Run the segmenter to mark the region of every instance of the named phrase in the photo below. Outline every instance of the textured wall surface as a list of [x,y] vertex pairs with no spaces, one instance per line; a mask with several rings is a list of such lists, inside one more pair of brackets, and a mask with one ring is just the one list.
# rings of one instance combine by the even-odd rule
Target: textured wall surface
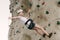
[[[35,32],[34,30],[30,30],[25,27],[25,25],[21,24],[19,20],[18,19],[12,20],[12,23],[8,26],[10,26],[9,33],[8,37],[9,35],[8,40],[60,40],[60,0],[10,0],[11,5],[10,3],[9,7],[10,6],[9,8],[12,15],[13,16],[17,16],[17,12],[16,11],[21,8],[22,9],[24,10],[25,14],[24,16],[30,15],[30,19],[31,17],[34,21],[36,23],[42,26],[43,26],[43,27],[48,33],[52,33],[53,34],[51,38],[48,38],[47,36],[44,38],[40,35]],[[29,14],[25,13],[29,10],[27,9],[31,9],[31,13]]]

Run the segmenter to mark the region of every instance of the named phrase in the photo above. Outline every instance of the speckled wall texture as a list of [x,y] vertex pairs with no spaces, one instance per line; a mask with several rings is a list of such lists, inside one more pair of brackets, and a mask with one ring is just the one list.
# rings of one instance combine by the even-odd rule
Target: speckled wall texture
[[[30,30],[25,27],[25,25],[21,24],[19,20],[18,19],[12,20],[12,23],[8,26],[10,26],[8,38],[8,40],[60,40],[60,0],[10,0],[10,3],[9,8],[12,15],[13,16],[17,16],[17,12],[16,11],[21,8],[22,9],[24,10],[25,14],[24,16],[30,15],[30,19],[31,17],[34,21],[36,23],[42,26],[43,26],[43,27],[48,33],[52,33],[53,35],[52,34],[51,38],[49,38],[46,36],[45,38],[38,34],[33,30]],[[27,9],[31,9],[31,13],[29,14],[25,13],[29,10]]]

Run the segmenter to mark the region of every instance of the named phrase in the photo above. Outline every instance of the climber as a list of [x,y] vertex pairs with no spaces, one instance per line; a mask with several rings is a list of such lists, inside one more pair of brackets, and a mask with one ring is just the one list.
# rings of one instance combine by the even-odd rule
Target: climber
[[[25,25],[26,25],[27,28],[31,30],[33,29],[34,30],[39,34],[43,35],[44,38],[46,34],[48,37],[51,37],[52,33],[48,34],[43,28],[43,27],[33,22],[33,20],[29,18],[29,15],[28,17],[24,17],[24,13],[22,9],[20,9],[17,11],[18,15],[18,16],[13,17],[9,17],[9,19],[18,19]],[[41,34],[39,30],[40,30],[44,33]],[[27,13],[30,13],[30,9],[29,9]]]

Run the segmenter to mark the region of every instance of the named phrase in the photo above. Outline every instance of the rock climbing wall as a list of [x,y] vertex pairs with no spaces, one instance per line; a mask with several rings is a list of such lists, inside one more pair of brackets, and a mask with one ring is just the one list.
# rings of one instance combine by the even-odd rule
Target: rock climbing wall
[[[42,36],[38,34],[33,30],[31,30],[27,29],[25,25],[21,24],[19,20],[17,19],[12,19],[12,23],[8,26],[10,27],[9,32],[9,33],[8,37],[9,35],[8,40],[60,40],[60,0],[10,0],[10,6],[9,4],[10,7],[9,8],[13,18],[13,16],[17,16],[17,10],[21,8],[22,9],[23,9],[25,14],[23,15],[25,16],[30,15],[30,18],[34,20],[34,22],[42,26],[43,26],[43,27],[48,33],[52,33],[54,35],[50,36],[52,37],[50,38],[46,36],[45,38]],[[28,9],[32,9],[31,10],[30,14],[27,14]]]

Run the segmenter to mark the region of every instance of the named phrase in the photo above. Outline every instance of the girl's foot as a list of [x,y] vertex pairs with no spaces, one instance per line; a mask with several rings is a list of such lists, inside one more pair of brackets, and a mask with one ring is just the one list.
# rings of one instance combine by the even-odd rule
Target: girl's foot
[[[48,37],[51,38],[52,34],[51,32]],[[45,38],[46,34],[41,35]]]
[[51,38],[52,34],[51,32],[48,37]]

